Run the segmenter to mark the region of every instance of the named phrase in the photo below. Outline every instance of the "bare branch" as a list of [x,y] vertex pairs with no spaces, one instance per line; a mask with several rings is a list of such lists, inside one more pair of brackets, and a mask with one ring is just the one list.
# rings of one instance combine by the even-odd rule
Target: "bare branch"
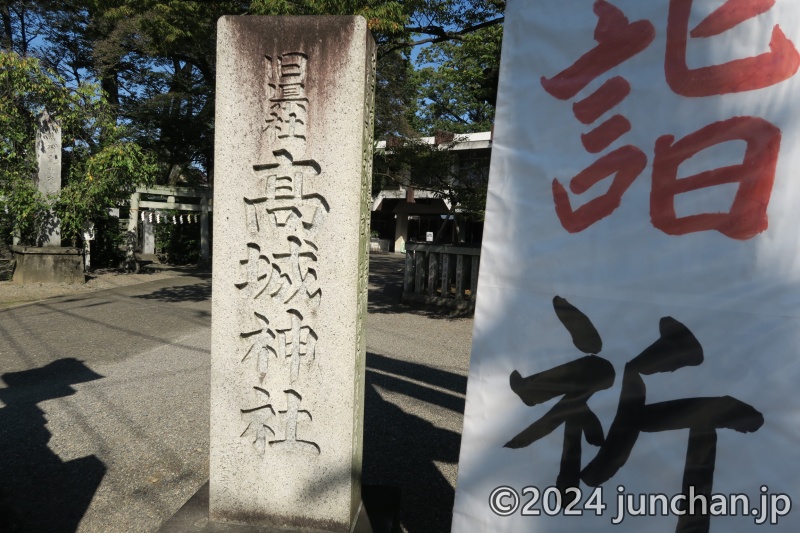
[[383,51],[381,55],[385,55],[399,49],[408,48],[423,44],[443,42],[453,40],[461,40],[465,35],[481,29],[503,23],[505,17],[498,17],[498,18],[463,28],[457,31],[448,31],[439,26],[411,27],[406,29],[411,33],[418,34],[432,35],[431,37],[414,41],[405,41],[396,44]]

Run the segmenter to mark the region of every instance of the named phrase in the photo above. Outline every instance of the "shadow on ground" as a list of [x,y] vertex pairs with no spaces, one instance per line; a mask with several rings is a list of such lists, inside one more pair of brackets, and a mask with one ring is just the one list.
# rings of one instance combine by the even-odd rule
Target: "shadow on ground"
[[0,512],[0,532],[68,533],[76,530],[106,472],[106,467],[96,456],[92,455],[64,462],[47,447],[50,437],[44,412],[38,407],[38,403],[75,394],[71,385],[103,378],[77,359],[65,358],[53,362],[43,367],[24,371],[4,374],[0,377],[8,387],[0,390],[0,400],[6,405],[0,409]]
[[446,410],[463,414],[466,377],[420,364],[400,361],[376,353],[367,353],[366,371],[363,470],[363,483],[397,486],[401,489],[401,522],[408,533],[433,533],[450,531],[454,498],[454,490],[434,462],[457,464],[461,437],[459,433],[437,427],[428,421],[405,411],[396,405],[383,399],[379,390],[405,395]]
[[134,298],[153,300],[157,300],[170,303],[185,302],[198,302],[210,300],[212,287],[210,278],[200,283],[189,285],[166,287],[156,290],[150,293],[137,295]]

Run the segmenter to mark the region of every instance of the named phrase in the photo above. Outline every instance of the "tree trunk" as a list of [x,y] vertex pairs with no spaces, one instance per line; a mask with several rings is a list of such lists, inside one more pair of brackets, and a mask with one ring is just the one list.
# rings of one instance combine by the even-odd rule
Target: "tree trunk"
[[118,71],[117,65],[107,71],[103,72],[101,76],[101,88],[106,93],[108,102],[114,107],[115,113],[119,103],[119,94]]
[[170,171],[168,179],[168,184],[171,188],[177,186],[179,180],[184,169],[185,169],[185,165],[177,163],[172,165],[171,166]]
[[2,18],[3,28],[2,45],[4,50],[10,53],[13,49],[13,32],[11,16],[8,4],[6,2],[0,9],[0,18]]
[[20,36],[21,56],[27,56],[28,48],[27,33],[26,29],[25,16],[26,13],[24,5],[20,9],[19,15],[20,25]]

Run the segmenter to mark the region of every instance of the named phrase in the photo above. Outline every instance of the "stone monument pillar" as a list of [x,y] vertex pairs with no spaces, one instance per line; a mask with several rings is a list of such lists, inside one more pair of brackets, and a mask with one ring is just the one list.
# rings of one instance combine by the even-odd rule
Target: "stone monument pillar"
[[[15,245],[11,247],[16,260],[16,265],[13,276],[13,281],[20,284],[37,283],[82,283],[84,278],[83,249],[61,247],[60,222],[54,212],[50,212],[45,225],[36,237],[36,246],[19,246],[19,235],[14,236]],[[37,117],[37,127],[35,146],[38,164],[38,172],[34,179],[37,187],[45,195],[55,195],[61,191],[61,168],[62,152],[61,129],[57,121],[45,111]]]
[[142,223],[143,225],[143,239],[142,254],[155,254],[155,224],[148,219],[150,218],[144,218]]
[[218,29],[213,266],[210,497],[210,521],[349,533],[359,510],[363,415],[366,295],[367,288],[375,46],[362,17],[222,17]]
[[209,243],[210,243],[209,220],[209,198],[204,196],[200,200],[201,205],[200,220],[201,227],[200,231],[201,247],[201,261],[205,263],[210,260],[210,248]]
[[131,193],[130,207],[126,237],[126,265],[132,265],[136,258],[135,252],[138,240],[139,205],[141,194],[137,192]]
[[[61,127],[45,110],[37,119],[36,150],[38,165],[38,172],[36,180],[39,191],[46,195],[58,194],[61,189],[62,142],[61,137]],[[37,240],[37,245],[49,247],[61,247],[60,223],[55,214],[51,212],[47,225]]]

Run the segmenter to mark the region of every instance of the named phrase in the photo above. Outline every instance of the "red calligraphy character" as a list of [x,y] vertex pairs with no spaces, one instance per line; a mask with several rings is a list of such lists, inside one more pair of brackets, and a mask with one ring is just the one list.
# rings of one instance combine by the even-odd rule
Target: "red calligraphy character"
[[[726,63],[693,69],[688,68],[686,60],[689,22],[693,0],[670,0],[667,33],[665,68],[667,83],[676,94],[688,97],[702,97],[755,90],[777,84],[793,76],[800,66],[800,55],[794,45],[777,24],[773,29],[769,46],[771,51],[755,56],[731,61]],[[721,33],[770,9],[775,0],[729,0],[702,21],[689,35],[698,38],[710,37]]]
[[766,12],[774,6],[776,0],[729,0],[722,5],[702,21],[689,33],[692,38],[711,37],[722,33],[734,27],[743,22]]
[[579,173],[570,182],[570,190],[576,194],[582,194],[594,185],[613,174],[613,181],[605,194],[591,200],[577,209],[573,210],[567,192],[561,183],[554,179],[552,185],[556,213],[563,227],[570,233],[576,233],[582,231],[598,221],[608,216],[619,207],[623,195],[647,164],[647,156],[639,149],[631,145],[626,145],[607,154]]
[[588,133],[581,135],[581,141],[585,149],[591,153],[598,153],[604,150],[621,136],[630,131],[631,127],[630,121],[626,118],[620,115],[615,115]]
[[552,78],[541,77],[541,84],[547,92],[558,99],[565,100],[572,98],[596,78],[642,51],[652,42],[655,36],[655,29],[649,21],[643,20],[630,23],[621,10],[604,0],[597,0],[594,5],[594,11],[599,19],[593,36],[599,44],[577,60],[574,64]]
[[[771,123],[756,117],[736,117],[708,125],[676,142],[671,135],[662,136],[656,141],[653,165],[650,214],[653,226],[670,235],[681,235],[694,232],[715,230],[731,238],[742,240],[749,239],[768,228],[767,209],[771,194],[780,147],[781,131]],[[675,212],[674,201],[676,195],[718,185],[738,183],[738,188],[729,213],[706,213],[677,217]],[[680,164],[702,151],[715,145],[734,140],[746,141],[746,150],[741,164],[714,169],[680,179],[676,178]]]
[[623,78],[618,76],[610,79],[603,83],[601,87],[585,98],[573,104],[573,112],[576,118],[582,123],[587,125],[593,123],[605,113],[623,101],[630,93],[631,88],[629,83]]

